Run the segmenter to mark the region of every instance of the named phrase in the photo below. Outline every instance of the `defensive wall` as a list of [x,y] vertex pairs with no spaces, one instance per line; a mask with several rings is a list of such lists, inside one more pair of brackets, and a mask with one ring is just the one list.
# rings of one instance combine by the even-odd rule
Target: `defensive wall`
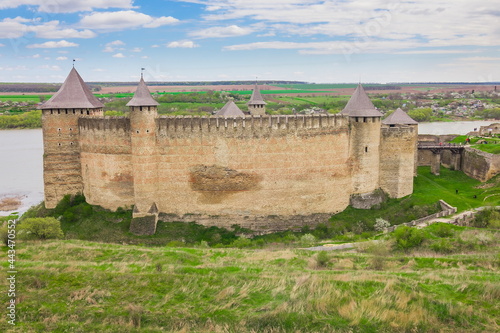
[[[352,162],[349,156],[349,118],[341,115],[300,115],[296,116],[251,116],[243,118],[199,117],[159,117],[154,120],[156,124],[142,135],[154,137],[151,144],[134,149],[134,135],[141,135],[132,130],[131,119],[122,117],[82,117],[79,122],[83,191],[89,203],[110,209],[137,204],[134,155],[146,151],[152,162],[148,169],[157,170],[157,175],[141,181],[142,191],[148,192],[159,212],[180,216],[197,214],[201,223],[228,227],[234,224],[250,227],[264,228],[271,225],[264,216],[276,216],[287,217],[273,223],[275,230],[296,226],[317,224],[320,214],[331,214],[345,209],[349,203],[352,185]],[[220,218],[201,218],[201,216],[219,216]],[[148,202],[142,210],[150,208]]]
[[418,149],[418,166],[432,166],[438,164],[433,168],[435,169],[440,165],[451,169],[463,171],[468,176],[483,182],[488,180],[500,172],[500,155],[488,153],[468,146],[460,146],[460,149],[454,149],[455,146],[444,143],[452,139],[457,135],[448,135],[444,136],[432,135],[418,135],[419,144],[428,145],[437,144],[443,147],[435,152],[425,149]]

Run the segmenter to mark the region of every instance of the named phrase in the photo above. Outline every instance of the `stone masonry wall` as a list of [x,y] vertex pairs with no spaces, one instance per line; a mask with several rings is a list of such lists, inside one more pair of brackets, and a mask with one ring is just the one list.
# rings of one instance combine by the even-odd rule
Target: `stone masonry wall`
[[42,120],[44,148],[44,155],[43,159],[44,169],[44,182],[45,204],[47,208],[54,208],[64,195],[69,194],[76,194],[82,191],[82,182],[80,164],[78,118],[82,110],[78,109],[45,109],[42,114]]
[[463,157],[462,168],[463,172],[470,177],[477,179],[483,182],[488,180],[500,172],[500,156],[498,155],[485,152],[470,147],[466,147]]
[[295,117],[270,116],[233,119],[215,118],[158,118],[157,146],[159,158],[158,177],[159,191],[157,197],[159,211],[180,215],[189,214],[223,215],[227,216],[272,215],[289,216],[339,212],[348,206],[351,182],[350,163],[348,153],[348,118],[340,116],[315,116]]
[[417,148],[417,126],[411,126],[387,127],[383,126],[381,131],[382,135],[380,150],[380,187],[393,198],[399,198],[413,193],[413,183],[415,156]]
[[88,203],[102,206],[114,210],[119,207],[129,207],[134,204],[133,177],[132,171],[131,156],[130,119],[123,117],[101,117],[97,118],[80,118],[79,122],[82,170],[84,194]]

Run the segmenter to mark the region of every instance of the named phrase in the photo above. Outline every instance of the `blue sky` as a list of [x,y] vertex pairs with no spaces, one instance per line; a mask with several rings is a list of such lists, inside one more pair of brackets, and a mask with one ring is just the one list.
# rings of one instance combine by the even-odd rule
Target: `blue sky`
[[86,81],[133,81],[139,78],[141,68],[145,68],[146,81],[239,80],[295,80],[320,83],[363,82],[404,82],[461,81],[484,82],[500,81],[500,0],[213,0],[146,1],[120,0],[0,0],[0,82],[62,82],[71,68],[74,58],[79,72]]

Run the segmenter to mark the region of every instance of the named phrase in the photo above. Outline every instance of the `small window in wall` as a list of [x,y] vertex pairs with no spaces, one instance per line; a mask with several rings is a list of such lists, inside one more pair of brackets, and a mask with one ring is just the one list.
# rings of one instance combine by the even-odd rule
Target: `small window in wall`
[[136,133],[139,134],[139,130],[137,130]]
[[58,146],[61,146],[61,143],[58,143]]
[[61,130],[61,128],[58,128],[58,132],[62,131]]
[[146,130],[146,133],[149,133],[149,130]]
[[70,142],[70,145],[73,145],[73,142]]
[[365,152],[368,152],[368,148],[369,147],[365,146]]
[[87,115],[90,115],[90,111],[88,109],[86,112]]

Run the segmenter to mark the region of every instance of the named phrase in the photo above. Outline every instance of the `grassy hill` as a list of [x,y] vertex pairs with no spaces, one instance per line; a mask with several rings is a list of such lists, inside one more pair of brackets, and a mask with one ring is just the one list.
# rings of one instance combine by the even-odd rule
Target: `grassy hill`
[[[316,252],[297,249],[263,250],[144,247],[73,240],[20,243],[17,248],[18,323],[14,328],[6,323],[5,315],[0,318],[0,331],[9,332],[292,332],[496,332],[500,324],[500,264],[498,231],[452,227],[445,238],[434,225],[425,229],[426,236],[423,245],[409,252],[393,251],[390,239],[348,252]],[[433,251],[428,245],[444,241],[462,245],[448,254]],[[1,278],[2,288],[6,290],[6,278]],[[5,262],[2,271],[8,270]]]

